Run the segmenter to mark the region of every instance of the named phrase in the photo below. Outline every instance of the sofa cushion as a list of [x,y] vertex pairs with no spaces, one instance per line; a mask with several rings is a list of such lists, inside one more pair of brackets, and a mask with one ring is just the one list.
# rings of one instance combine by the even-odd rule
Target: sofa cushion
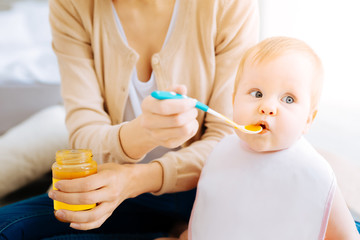
[[65,125],[65,111],[62,105],[55,105],[39,111],[26,120],[9,130],[0,137],[0,183],[0,198],[11,192],[42,176],[51,169],[51,165],[55,160],[55,154],[57,150],[68,148],[68,134]]

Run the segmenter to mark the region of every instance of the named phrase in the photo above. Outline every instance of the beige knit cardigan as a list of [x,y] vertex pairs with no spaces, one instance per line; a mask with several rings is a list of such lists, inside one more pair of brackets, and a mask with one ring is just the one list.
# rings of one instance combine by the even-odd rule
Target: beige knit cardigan
[[[53,48],[57,56],[61,75],[62,93],[66,110],[66,123],[70,136],[71,148],[91,148],[98,162],[136,163],[142,159],[132,159],[124,153],[119,137],[119,131],[122,125],[127,123],[123,121],[125,104],[128,98],[128,88],[132,71],[139,57],[137,53],[125,44],[118,31],[113,13],[111,0],[50,0],[50,18],[53,40]],[[151,59],[151,63],[159,91],[176,84],[185,84],[188,89],[188,95],[208,105],[213,109],[231,118],[232,112],[232,87],[238,64],[244,50],[258,41],[258,16],[256,0],[180,0],[176,22],[167,43],[160,52],[154,54]],[[181,150],[169,152],[162,157],[154,160],[159,162],[163,168],[164,178],[161,190],[157,194],[188,190],[196,186],[203,163],[217,142],[227,134],[231,133],[232,129],[219,119],[200,111],[197,118],[200,127],[196,135],[186,142]]]

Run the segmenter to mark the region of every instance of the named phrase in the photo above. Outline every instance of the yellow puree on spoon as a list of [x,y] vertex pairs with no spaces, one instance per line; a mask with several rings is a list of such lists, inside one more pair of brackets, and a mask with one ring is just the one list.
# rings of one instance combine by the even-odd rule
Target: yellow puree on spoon
[[250,125],[246,125],[245,128],[246,129],[250,131],[256,131],[254,132],[259,131],[263,128],[260,126]]

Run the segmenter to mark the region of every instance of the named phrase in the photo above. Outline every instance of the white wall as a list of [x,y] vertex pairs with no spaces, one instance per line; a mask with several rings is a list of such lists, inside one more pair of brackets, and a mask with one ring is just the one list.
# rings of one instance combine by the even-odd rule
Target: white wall
[[336,154],[347,158],[360,164],[360,93],[360,39],[360,0],[259,0],[261,17],[261,38],[279,35],[285,35],[299,38],[307,42],[318,54],[323,62],[325,70],[325,80],[323,93],[318,116],[307,137],[315,146],[326,149]]

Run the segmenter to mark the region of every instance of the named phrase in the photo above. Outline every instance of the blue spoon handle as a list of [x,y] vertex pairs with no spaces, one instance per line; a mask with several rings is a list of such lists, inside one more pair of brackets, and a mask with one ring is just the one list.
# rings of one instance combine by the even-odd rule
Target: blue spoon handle
[[[233,126],[233,127],[242,131],[249,134],[254,134],[258,133],[262,131],[262,130],[261,126],[260,129],[256,130],[250,130],[246,129],[246,126],[239,125],[226,117],[210,108],[206,105],[196,100],[196,105],[195,107],[203,111],[213,115],[225,121],[229,124]],[[162,91],[153,91],[150,95],[156,99],[162,100],[167,99],[185,99],[190,97],[184,95],[178,94],[174,92]]]
[[[172,99],[182,99],[189,98],[188,96],[182,95],[174,92],[164,91],[153,91],[151,94],[151,96],[159,100]],[[209,108],[208,106],[198,101],[197,101],[195,107],[205,112],[207,112]]]

